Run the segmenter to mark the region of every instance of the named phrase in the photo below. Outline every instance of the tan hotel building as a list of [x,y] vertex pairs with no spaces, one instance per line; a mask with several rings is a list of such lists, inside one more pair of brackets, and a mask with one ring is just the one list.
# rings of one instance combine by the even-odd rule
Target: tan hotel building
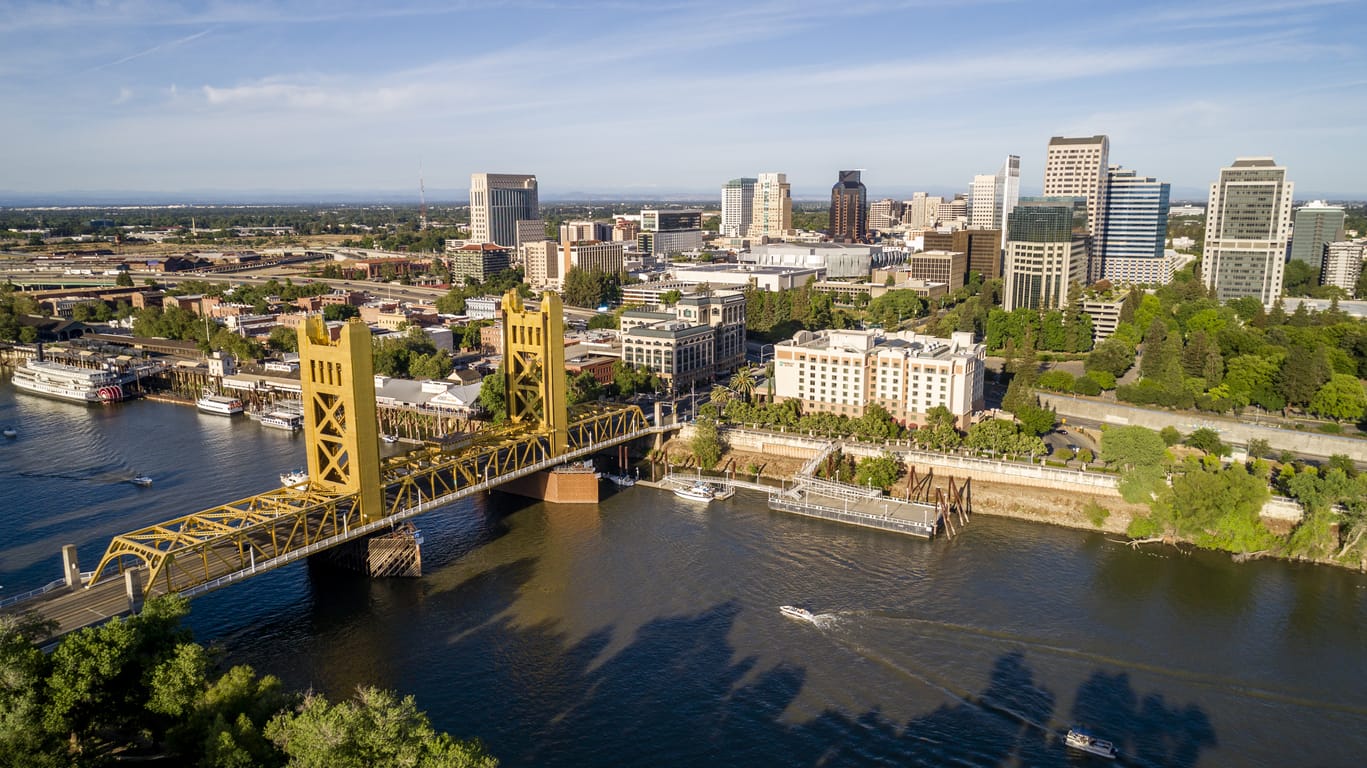
[[775,345],[775,401],[798,399],[804,413],[827,412],[854,418],[862,415],[867,404],[877,402],[903,425],[926,424],[926,413],[935,406],[944,405],[955,417],[961,427],[967,427],[970,414],[985,407],[983,394],[985,345],[974,343],[972,332],[955,332],[949,340],[906,332],[888,334],[875,330],[832,330],[797,333],[792,340]]

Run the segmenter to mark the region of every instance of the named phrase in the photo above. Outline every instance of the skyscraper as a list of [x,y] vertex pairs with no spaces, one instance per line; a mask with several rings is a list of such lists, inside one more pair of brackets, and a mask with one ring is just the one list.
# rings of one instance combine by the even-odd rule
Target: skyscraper
[[1325,244],[1321,275],[1321,284],[1337,286],[1343,289],[1349,297],[1353,297],[1361,274],[1363,260],[1367,246],[1361,243],[1344,241]]
[[861,180],[861,170],[841,170],[837,182],[832,188],[829,226],[831,237],[836,242],[846,242],[861,243],[867,241],[867,191]]
[[792,209],[791,188],[784,173],[760,173],[754,187],[752,207],[753,214],[748,234],[752,237],[780,237],[792,230]]
[[1247,296],[1255,297],[1265,305],[1271,305],[1281,293],[1285,255],[1290,226],[1293,183],[1287,180],[1285,167],[1278,166],[1271,157],[1241,157],[1221,170],[1219,180],[1210,186],[1204,249],[1201,265],[1203,282],[1215,291],[1220,301]]
[[1020,157],[1015,155],[1008,155],[1002,166],[997,173],[996,189],[998,197],[992,229],[1004,229],[1007,219],[1019,201],[1020,177]]
[[868,225],[870,230],[877,231],[886,231],[891,229],[902,221],[903,205],[902,201],[889,198],[885,198],[874,202],[870,204]]
[[1169,204],[1170,185],[1151,178],[1138,176],[1135,171],[1112,165],[1108,171],[1103,229],[1098,246],[1094,244],[1098,257],[1097,278],[1117,282],[1140,284],[1161,284],[1171,281],[1171,271],[1163,269],[1167,263],[1164,258]]
[[471,240],[480,243],[490,242],[507,247],[519,246],[517,222],[539,219],[539,208],[535,175],[474,173],[471,178],[470,199],[470,220]]
[[1009,217],[1005,249],[1003,307],[1008,311],[1023,307],[1034,309],[1061,309],[1066,307],[1072,287],[1086,280],[1088,228],[1085,202],[1080,198],[1045,198],[1020,202]]
[[969,215],[969,226],[978,229],[989,229],[994,228],[999,204],[998,176],[989,174],[975,175],[971,185],[968,205]]
[[752,221],[754,198],[757,178],[736,178],[727,182],[722,189],[721,214],[719,234],[724,237],[740,237],[746,234]]
[[1106,134],[1083,138],[1052,137],[1048,144],[1044,183],[1044,197],[1086,197],[1090,235],[1098,238],[1104,229],[1104,198],[1109,158],[1109,140]]
[[1345,211],[1343,207],[1329,205],[1323,201],[1315,201],[1296,209],[1294,216],[1294,225],[1291,232],[1290,258],[1302,261],[1314,266],[1321,264],[1325,245],[1331,242],[1343,241],[1345,237]]

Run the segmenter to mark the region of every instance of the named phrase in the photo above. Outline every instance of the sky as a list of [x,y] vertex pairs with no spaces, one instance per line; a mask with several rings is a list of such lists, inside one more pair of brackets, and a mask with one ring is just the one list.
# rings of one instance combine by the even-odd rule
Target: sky
[[1110,135],[1111,161],[1172,183],[1174,197],[1204,197],[1207,186],[1236,156],[1272,156],[1287,168],[1297,196],[1367,199],[1367,4],[1361,0],[996,1],[952,0],[698,0],[526,0],[324,0],[171,2],[166,0],[5,0],[0,5],[0,194],[29,198],[100,191],[241,196],[266,193],[417,193],[420,177],[433,200],[463,196],[472,172],[535,173],[545,201],[572,195],[715,194],[730,177],[785,172],[798,198],[824,196],[841,168],[861,168],[871,196],[966,190],[974,174],[994,172],[1007,154],[1020,154],[1023,191],[1039,190],[1049,136]]

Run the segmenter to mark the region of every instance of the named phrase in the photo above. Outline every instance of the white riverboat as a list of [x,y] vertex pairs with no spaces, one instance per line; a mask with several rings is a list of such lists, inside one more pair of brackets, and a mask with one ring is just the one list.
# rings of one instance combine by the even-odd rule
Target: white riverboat
[[1116,759],[1119,753],[1112,742],[1100,739],[1079,728],[1071,728],[1065,736],[1065,743],[1068,747],[1108,759]]
[[218,415],[233,416],[244,412],[244,406],[241,400],[234,397],[214,394],[206,392],[196,401],[196,407],[200,412]]
[[295,488],[306,486],[309,480],[309,473],[304,469],[297,469],[281,473],[278,477],[282,485],[286,487]]
[[788,605],[782,605],[779,609],[782,614],[787,617],[811,623],[816,623],[816,616],[808,610],[800,607]]
[[141,487],[147,487],[152,485],[153,480],[150,476],[140,473],[131,478],[128,482]]
[[260,422],[262,426],[277,429],[293,432],[300,430],[303,425],[303,418],[300,414],[283,411],[273,411],[262,416]]
[[31,359],[15,369],[12,380],[16,389],[33,394],[64,400],[89,404],[116,402],[124,399],[125,395],[122,385],[126,378],[117,372],[104,369],[84,368],[48,361]]
[[676,488],[673,492],[677,497],[692,501],[711,502],[715,497],[715,493],[711,487],[706,483],[698,482],[691,486]]

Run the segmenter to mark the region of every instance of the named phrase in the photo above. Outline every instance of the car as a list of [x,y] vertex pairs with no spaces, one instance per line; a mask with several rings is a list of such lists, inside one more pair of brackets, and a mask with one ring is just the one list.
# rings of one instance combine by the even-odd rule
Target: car
[[1067,444],[1067,449],[1076,453],[1079,449],[1077,445],[1073,444]]

